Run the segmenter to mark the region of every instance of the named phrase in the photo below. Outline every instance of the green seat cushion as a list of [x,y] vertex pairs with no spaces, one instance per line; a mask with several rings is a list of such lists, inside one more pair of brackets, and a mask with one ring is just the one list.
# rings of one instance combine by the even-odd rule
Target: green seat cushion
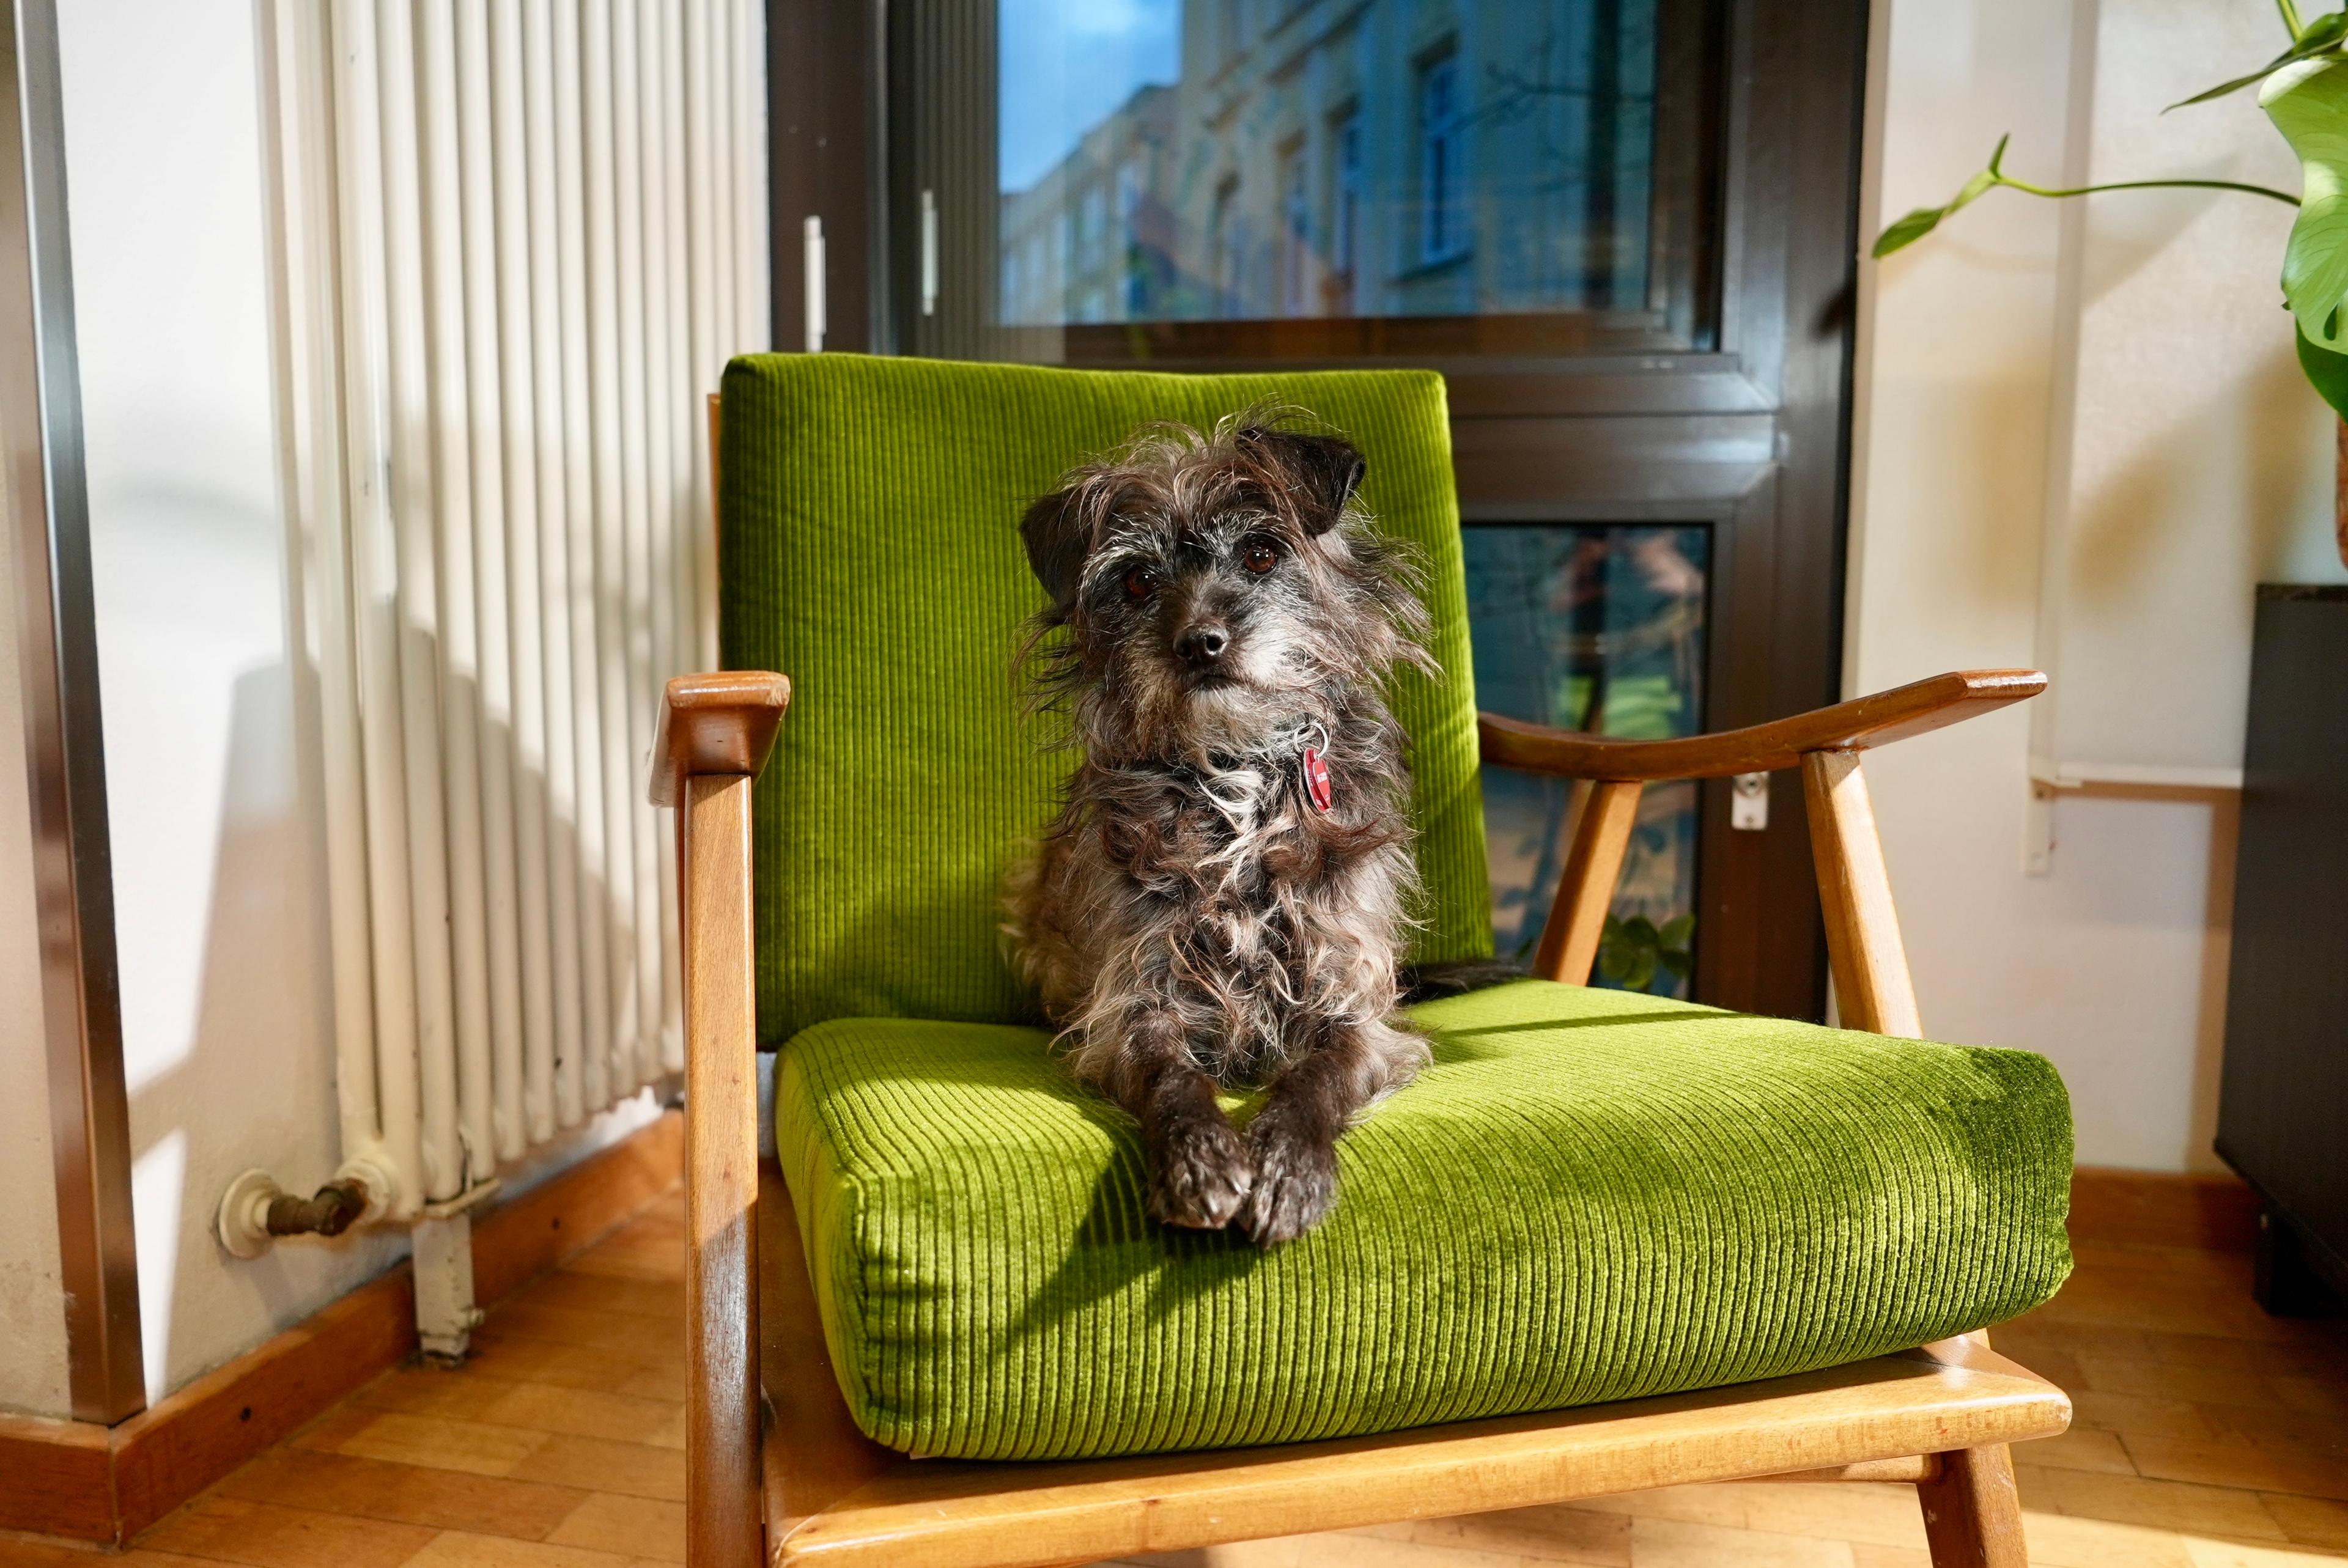
[[1349,434],[1369,461],[1362,496],[1383,533],[1409,543],[1424,573],[1442,679],[1398,676],[1393,700],[1412,741],[1419,865],[1430,889],[1416,955],[1429,961],[1488,955],[1490,932],[1463,573],[1443,381],[1430,372],[1395,371],[1190,376],[825,354],[740,358],[725,374],[721,441],[721,624],[726,664],[789,674],[794,696],[777,751],[756,787],[754,828],[759,1038],[777,1042],[823,1019],[880,1015],[995,1022],[1033,1021],[1035,1009],[1005,964],[997,933],[1005,859],[1049,819],[1075,755],[1047,748],[1052,725],[1023,717],[1013,670],[1025,620],[1045,604],[1016,532],[1022,511],[1081,458],[1120,444],[1146,422],[1176,418],[1200,426],[1251,405],[1290,404]]
[[858,1422],[880,1443],[915,1454],[991,1460],[1091,1456],[1320,1439],[1733,1383],[1863,1358],[1998,1322],[2045,1300],[2065,1278],[2071,1137],[2067,1096],[2052,1065],[2029,1052],[1930,1044],[1741,1015],[1638,995],[1528,981],[1423,1005],[1416,1015],[1437,1037],[1433,1065],[1341,1142],[1342,1200],[1320,1231],[1267,1253],[1230,1234],[1173,1233],[1145,1219],[1141,1145],[1130,1119],[1068,1081],[1037,1030],[887,1019],[831,1020],[789,1041],[778,1068],[775,1129],[840,1385]]

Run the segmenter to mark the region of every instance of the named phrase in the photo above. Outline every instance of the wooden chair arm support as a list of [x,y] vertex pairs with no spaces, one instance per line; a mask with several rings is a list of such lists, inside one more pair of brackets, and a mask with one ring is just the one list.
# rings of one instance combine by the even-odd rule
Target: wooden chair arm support
[[1840,1020],[1848,1027],[1912,1038],[1921,1030],[1859,752],[1934,729],[2039,694],[2047,680],[2036,671],[1958,671],[1760,726],[1671,741],[1632,741],[1580,734],[1486,713],[1478,715],[1483,762],[1576,778],[1559,888],[1531,968],[1536,976],[1573,984],[1588,983],[1646,782],[1800,768]]
[[1485,712],[1478,716],[1483,763],[1581,779],[1639,782],[1715,777],[1797,767],[1807,753],[1859,751],[1952,724],[2042,692],[2047,677],[2034,671],[2003,670],[1952,672],[1761,725],[1703,735],[1660,741],[1597,737]]
[[757,774],[764,765],[789,699],[790,684],[786,676],[769,671],[725,671],[678,676],[666,684],[652,756],[648,793],[655,805],[677,805],[684,798],[684,779],[697,774]]

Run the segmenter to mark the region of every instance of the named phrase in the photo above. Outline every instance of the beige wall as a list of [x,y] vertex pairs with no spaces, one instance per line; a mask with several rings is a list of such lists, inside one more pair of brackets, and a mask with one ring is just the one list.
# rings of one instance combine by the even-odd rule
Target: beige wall
[[[1847,684],[1864,691],[1961,665],[2040,664],[2056,677],[2054,700],[2038,718],[2037,750],[2051,763],[2186,769],[2239,766],[2252,585],[2262,578],[2340,579],[2330,548],[2330,423],[2291,370],[2291,333],[2273,285],[2289,210],[2250,197],[2115,194],[2060,206],[1999,191],[1915,250],[1863,271]],[[2087,788],[2056,797],[2049,874],[2024,875],[2033,716],[2016,712],[1895,748],[1871,766],[1928,1030],[1940,1037],[2038,1049],[2058,1062],[2073,1093],[2082,1162],[2163,1170],[2210,1168],[2231,887],[2234,803],[2221,793]],[[2271,6],[2250,0],[1877,0],[1864,225],[1947,198],[2010,129],[2009,172],[2048,184],[2179,173],[2296,186],[2295,165],[2248,97],[2159,118],[2162,106],[2277,51]]]

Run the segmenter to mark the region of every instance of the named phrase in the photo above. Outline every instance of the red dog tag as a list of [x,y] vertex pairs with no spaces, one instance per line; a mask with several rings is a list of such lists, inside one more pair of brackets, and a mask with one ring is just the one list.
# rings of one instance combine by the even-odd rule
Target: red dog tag
[[1316,809],[1324,814],[1331,809],[1334,801],[1330,775],[1318,748],[1307,747],[1302,752],[1303,774],[1308,795]]

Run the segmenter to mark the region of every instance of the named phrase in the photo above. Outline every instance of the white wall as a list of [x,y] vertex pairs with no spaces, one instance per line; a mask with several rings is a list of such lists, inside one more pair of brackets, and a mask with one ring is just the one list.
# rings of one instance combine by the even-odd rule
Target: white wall
[[[254,1166],[306,1193],[339,1163],[316,716],[289,582],[293,546],[280,486],[259,36],[252,0],[77,0],[59,7],[69,192],[134,1170],[134,1196],[149,1396],[157,1398],[304,1317],[406,1254],[404,1232],[283,1244],[256,1262],[232,1260],[212,1236],[213,1212],[230,1179]],[[31,919],[13,636],[0,606],[0,1407],[67,1414],[64,1343]],[[509,1182],[523,1186],[656,1114],[647,1096],[601,1118]]]
[[248,1348],[396,1258],[398,1237],[282,1247],[251,1265],[230,1261],[209,1232],[211,1213],[229,1180],[256,1165],[304,1192],[329,1177],[339,1160],[316,779],[289,627],[288,535],[280,502],[256,13],[247,0],[80,0],[59,8],[68,175],[141,1286],[150,1399]]
[[[1869,691],[1950,667],[2042,664],[2056,676],[2055,707],[2040,739],[2060,760],[2239,766],[2252,585],[2262,578],[2340,579],[2331,546],[2329,419],[2291,369],[2291,329],[2274,285],[2289,210],[2256,198],[2112,194],[2066,205],[1997,191],[1914,249],[1863,272],[1847,685]],[[2033,1048],[2054,1058],[2072,1089],[2082,1162],[2162,1170],[2210,1169],[2236,821],[2230,796],[2168,790],[2067,791],[2056,800],[2051,874],[2023,874],[2032,717],[2015,711],[1879,753],[1869,765],[1928,1031],[1938,1037]],[[2258,0],[1878,0],[1864,225],[1948,198],[2010,129],[2009,173],[2050,184],[2186,173],[2297,187],[2295,165],[2249,96],[2159,118],[2162,106],[2278,52],[2271,5]]]
[[[2110,760],[2168,770],[2232,770],[2241,765],[2254,582],[2342,576],[2332,538],[2332,417],[2302,383],[2275,280],[2294,210],[2260,198],[2198,190],[2112,194],[2075,208],[2065,258],[2066,297],[2075,300],[2076,352],[2068,405],[2055,408],[2071,438],[2050,478],[2043,654],[2063,683],[2055,702],[2035,716],[2041,753],[2070,769]],[[2271,56],[2285,40],[2272,5],[2253,0],[2102,0],[2094,6],[2093,91],[2073,145],[2079,177],[2098,181],[2175,173],[2299,190],[2298,161],[2248,92],[2163,116],[2157,110]]]

